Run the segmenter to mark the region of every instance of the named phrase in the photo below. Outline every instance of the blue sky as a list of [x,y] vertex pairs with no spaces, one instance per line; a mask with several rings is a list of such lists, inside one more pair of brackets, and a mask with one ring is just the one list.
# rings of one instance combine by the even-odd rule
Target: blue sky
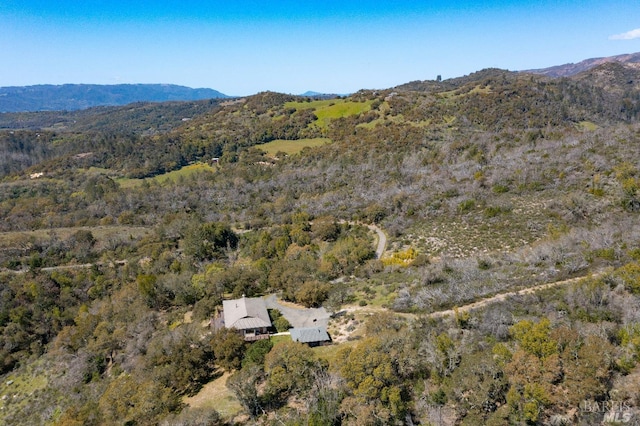
[[413,80],[459,77],[489,66],[515,70],[545,67],[590,58],[640,51],[640,4],[639,0],[467,1],[369,1],[301,0],[293,1],[197,0],[143,2],[114,0],[0,0],[0,86],[77,83],[111,84],[126,83],[168,83],[213,88],[229,95],[245,95],[267,90],[298,94],[310,90],[335,93],[351,93],[363,88],[378,89],[387,88]]

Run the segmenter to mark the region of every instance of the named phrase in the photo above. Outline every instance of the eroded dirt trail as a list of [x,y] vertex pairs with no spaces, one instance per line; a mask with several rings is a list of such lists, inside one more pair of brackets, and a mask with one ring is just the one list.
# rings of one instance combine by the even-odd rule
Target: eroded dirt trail
[[452,309],[433,312],[426,316],[434,318],[455,315],[455,312],[466,312],[481,308],[493,303],[501,301],[513,296],[531,294],[541,290],[566,285],[591,277],[597,277],[602,273],[598,272],[598,273],[573,278],[556,282],[543,284],[515,291],[502,293],[465,305]]

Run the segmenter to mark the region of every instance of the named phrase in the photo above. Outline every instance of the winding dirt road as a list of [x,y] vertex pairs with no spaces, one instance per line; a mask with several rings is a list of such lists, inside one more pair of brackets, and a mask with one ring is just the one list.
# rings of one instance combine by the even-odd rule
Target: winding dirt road
[[[457,310],[458,313],[468,312],[485,307],[493,303],[504,301],[509,298],[514,296],[532,294],[539,291],[555,287],[571,284],[587,278],[600,276],[604,272],[600,271],[592,274],[554,282],[542,284],[524,289],[506,292],[482,299],[475,302],[460,306],[455,308],[432,312],[424,316],[430,318],[441,318],[449,316],[455,316]],[[350,305],[343,308],[343,312],[367,311],[373,313],[379,311],[387,311],[387,308],[367,306]],[[405,313],[399,315],[409,319],[417,319],[420,315]]]
[[382,229],[377,226],[373,224],[367,224],[359,222],[341,220],[337,223],[346,223],[350,225],[358,225],[365,226],[369,229],[373,231],[377,234],[378,240],[375,253],[376,253],[376,258],[380,259],[386,250],[387,240],[386,234],[382,230]]
[[369,229],[375,231],[378,237],[378,241],[376,249],[376,259],[380,259],[384,253],[386,249],[387,239],[386,235],[380,228],[375,225],[371,224],[372,225],[366,225]]
[[428,317],[435,318],[455,315],[456,310],[459,312],[469,312],[486,306],[493,303],[503,301],[510,297],[514,296],[532,294],[538,291],[551,288],[570,284],[591,277],[596,277],[602,274],[602,272],[598,272],[586,276],[582,276],[556,282],[543,284],[511,292],[502,293],[465,305],[452,309],[433,312],[427,315]]

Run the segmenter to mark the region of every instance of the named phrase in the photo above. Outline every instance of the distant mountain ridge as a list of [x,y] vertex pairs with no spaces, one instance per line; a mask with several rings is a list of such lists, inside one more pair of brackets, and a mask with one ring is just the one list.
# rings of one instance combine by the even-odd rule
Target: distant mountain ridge
[[[50,111],[74,111],[103,106],[122,106],[138,102],[195,101],[209,99],[220,99],[232,97],[215,90],[206,88],[192,88],[170,84],[128,84],[106,85],[82,84],[65,84],[63,85],[43,85],[0,87],[0,113],[12,113]],[[604,64],[617,64],[627,69],[626,74],[635,70],[640,71],[640,52],[613,56],[587,59],[577,63],[570,63],[544,68],[510,72],[506,70],[492,68],[478,71],[469,75],[445,80],[435,80],[415,81],[396,86],[396,90],[414,90],[430,92],[437,92],[443,90],[453,90],[469,81],[475,80],[494,75],[513,75],[527,73],[542,75],[552,78],[578,76]],[[308,91],[298,96],[322,99],[335,97],[339,95]],[[613,73],[618,76],[624,72],[618,70]]]
[[584,60],[577,63],[569,63],[545,68],[520,71],[524,73],[531,73],[545,75],[551,77],[569,77],[589,70],[597,66],[607,63],[616,62],[628,65],[628,66],[640,68],[640,52],[637,53],[625,54],[607,57],[593,58]]
[[0,87],[0,112],[12,112],[78,110],[98,106],[118,106],[136,102],[190,101],[217,98],[227,98],[228,96],[216,90],[205,88],[195,89],[183,86],[168,84],[129,84],[107,85],[81,84],[66,84],[64,85],[45,85]]
[[309,91],[305,92],[296,96],[307,97],[322,99],[328,99],[337,97],[342,96],[348,96],[348,94],[347,94],[325,93],[313,91]]

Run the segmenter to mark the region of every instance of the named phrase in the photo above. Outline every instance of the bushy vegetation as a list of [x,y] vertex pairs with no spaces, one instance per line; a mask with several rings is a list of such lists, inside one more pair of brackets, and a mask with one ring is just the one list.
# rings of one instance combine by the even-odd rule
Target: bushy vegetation
[[[391,90],[359,92],[345,99],[315,100],[268,92],[231,101],[106,109],[83,112],[82,124],[45,130],[53,113],[29,115],[30,126],[20,126],[21,115],[2,116],[13,129],[0,132],[0,216],[0,424],[348,424],[594,424],[606,414],[584,408],[615,401],[628,415],[639,416],[640,298],[640,168],[637,79],[629,69],[607,66],[567,80],[490,70],[443,82],[414,82]],[[233,330],[211,330],[209,320],[219,314],[223,299],[273,294],[307,308],[325,307],[336,315],[329,324],[336,337],[333,345],[315,349],[288,340],[247,343]],[[212,407],[188,407],[183,401],[229,372],[227,385],[244,411],[234,418],[222,416]],[[274,143],[311,141],[324,142],[283,155],[271,152]],[[377,258],[375,225],[388,238],[384,255]],[[285,317],[272,310],[275,327],[280,331],[290,328]]]

